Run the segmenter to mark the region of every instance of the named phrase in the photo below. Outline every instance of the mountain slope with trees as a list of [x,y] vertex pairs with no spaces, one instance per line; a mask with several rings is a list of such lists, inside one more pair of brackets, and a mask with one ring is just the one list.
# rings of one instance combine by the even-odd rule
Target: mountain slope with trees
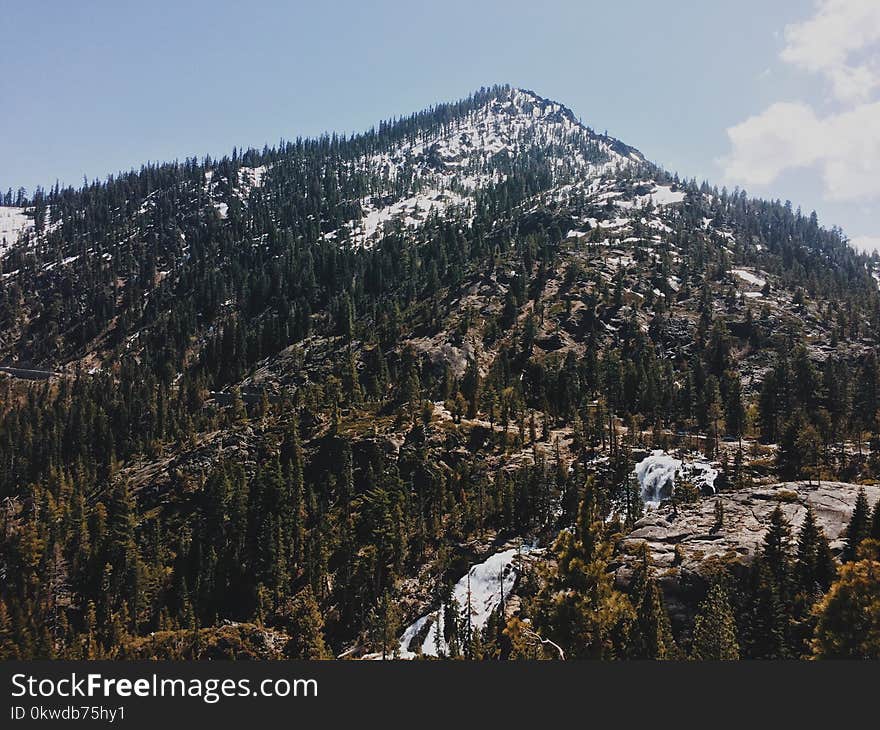
[[[683,620],[670,623],[650,551],[626,591],[614,582],[614,568],[646,506],[633,466],[656,449],[713,465],[714,483],[693,484],[680,472],[665,507],[686,515],[694,501],[783,481],[871,482],[880,470],[877,340],[879,260],[853,251],[841,232],[792,207],[682,179],[649,163],[639,151],[583,125],[561,104],[501,85],[352,136],[303,139],[223,157],[152,165],[80,187],[6,193],[1,210],[15,211],[15,239],[0,255],[0,655],[30,657],[220,656],[309,657],[393,655],[409,621],[445,605],[444,652],[469,657],[736,658],[877,653],[864,637],[848,636],[840,617],[864,600],[880,507],[857,501],[846,545],[835,553],[816,526],[768,518],[765,550],[742,570],[723,569],[695,587]],[[516,587],[478,632],[450,592],[469,566],[514,540],[539,544],[518,567]]]

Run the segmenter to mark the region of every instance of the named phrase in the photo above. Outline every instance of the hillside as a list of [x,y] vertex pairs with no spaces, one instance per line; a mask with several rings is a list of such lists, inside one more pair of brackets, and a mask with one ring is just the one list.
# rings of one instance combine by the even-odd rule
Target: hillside
[[[878,338],[880,260],[853,251],[842,234],[785,203],[758,200],[666,173],[633,147],[583,125],[569,109],[528,90],[496,86],[350,137],[303,139],[225,156],[148,166],[82,187],[5,196],[0,207],[0,575],[0,656],[163,656],[184,634],[237,657],[414,656],[620,658],[707,657],[702,625],[728,621],[740,657],[808,657],[828,650],[823,618],[849,568],[871,561],[880,526],[875,490],[859,495],[880,474]],[[746,560],[703,562],[706,545],[668,557],[682,535],[702,534],[707,515],[751,503],[807,505],[807,490],[776,485],[822,479],[825,498],[842,500],[833,535],[811,530],[806,509],[754,512]],[[667,573],[686,562],[687,587]],[[720,555],[742,546],[732,537]]]

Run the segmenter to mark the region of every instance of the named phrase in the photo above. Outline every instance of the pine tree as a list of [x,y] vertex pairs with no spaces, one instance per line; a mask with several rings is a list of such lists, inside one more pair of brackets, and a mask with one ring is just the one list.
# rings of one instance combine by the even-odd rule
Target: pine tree
[[556,573],[550,577],[536,600],[536,628],[540,634],[558,644],[569,658],[613,658],[625,655],[635,613],[629,600],[613,587],[613,578],[608,569],[611,553],[611,545],[604,535],[604,524],[598,516],[595,482],[591,478],[588,482],[579,509],[575,531],[562,531],[554,547],[558,562]]
[[859,489],[852,514],[846,530],[845,544],[842,555],[842,561],[847,562],[855,560],[859,544],[869,535],[870,527],[870,509],[865,491],[863,487]]
[[745,408],[742,401],[742,388],[739,375],[729,370],[724,373],[722,384],[724,393],[725,415],[725,423],[727,432],[739,440],[741,445],[742,436],[745,430],[746,418]]
[[780,600],[786,602],[790,596],[791,586],[791,563],[789,553],[791,537],[790,526],[779,504],[770,515],[770,523],[764,538],[760,560],[766,564],[771,572],[779,592]]
[[509,647],[507,658],[511,660],[529,660],[546,659],[545,646],[550,647],[549,643],[533,631],[527,622],[514,615],[507,622],[502,634]]
[[294,575],[302,564],[305,537],[304,532],[305,521],[304,458],[299,433],[298,419],[295,417],[291,426],[285,436],[281,451],[281,457],[284,476],[286,483],[285,495],[289,503],[288,511],[289,520],[285,527],[287,531],[289,543],[289,553],[292,563],[292,571]]
[[114,607],[119,607],[124,602],[128,602],[132,630],[136,633],[142,602],[141,586],[142,568],[135,535],[136,521],[134,504],[126,483],[120,482],[113,491],[108,514],[108,530],[107,561],[111,568],[110,589],[112,595],[108,597]]
[[96,634],[96,612],[94,602],[89,601],[87,606],[85,618],[85,630],[83,639],[82,656],[81,658],[87,660],[96,659],[100,657],[100,647],[98,646]]
[[479,409],[479,401],[481,393],[481,381],[477,359],[470,359],[462,381],[461,387],[462,393],[467,403],[467,418],[475,418]]
[[362,393],[355,354],[350,348],[342,365],[341,379],[344,391],[350,402],[356,404],[360,403],[362,398]]
[[400,613],[390,591],[386,590],[371,611],[368,623],[371,642],[375,650],[381,653],[383,661],[390,656],[396,658],[398,653],[398,645],[397,638],[400,628]]
[[831,556],[830,547],[822,529],[818,524],[811,504],[807,503],[805,516],[798,535],[797,552],[795,563],[795,574],[798,590],[803,593],[811,595],[818,590],[823,592],[827,590],[834,575],[835,570]]
[[630,595],[636,614],[629,642],[629,657],[636,659],[648,659],[661,660],[678,658],[678,650],[673,638],[669,618],[665,608],[661,591],[650,571],[650,556],[647,545],[644,541],[639,547],[636,565],[630,588]]
[[[810,454],[809,441],[814,439],[814,430],[809,427],[802,414],[798,409],[785,423],[780,438],[776,458],[778,472],[781,479],[797,479],[811,460]],[[805,437],[805,432],[807,428],[811,429],[809,437]]]
[[748,581],[739,613],[742,625],[742,649],[745,657],[752,659],[789,659],[789,618],[782,600],[776,579],[766,560],[758,558],[749,572]]
[[723,528],[724,524],[724,507],[721,499],[716,499],[713,511],[714,513],[714,520],[712,532],[717,532]]
[[816,607],[817,622],[812,646],[815,657],[831,659],[880,659],[880,563],[875,555],[846,563],[841,567],[839,577]]
[[707,661],[727,661],[740,659],[740,652],[736,632],[736,623],[727,592],[719,581],[710,588],[706,598],[700,606],[695,622],[690,656],[692,660]]
[[285,612],[285,621],[291,638],[285,650],[285,655],[292,659],[307,659],[311,660],[332,658],[330,652],[326,645],[324,637],[324,624],[323,615],[310,586],[307,586],[290,601],[289,607]]
[[0,597],[0,661],[9,661],[18,658],[18,652],[13,635],[11,618],[7,609],[5,602]]

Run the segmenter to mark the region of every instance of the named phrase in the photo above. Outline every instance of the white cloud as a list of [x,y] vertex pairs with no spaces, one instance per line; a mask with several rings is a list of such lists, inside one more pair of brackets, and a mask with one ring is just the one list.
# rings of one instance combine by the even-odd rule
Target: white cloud
[[867,100],[874,89],[880,86],[880,59],[875,46],[880,42],[880,3],[876,0],[819,0],[815,15],[805,21],[787,26],[784,35],[786,44],[780,55],[783,60],[806,71],[825,75],[831,84],[833,92],[840,101],[854,103]]
[[827,199],[837,201],[868,201],[880,198],[880,102],[862,105],[850,110],[820,118],[811,107],[802,103],[779,102],[727,130],[731,143],[731,153],[722,160],[727,178],[747,185],[768,185],[786,170],[817,166],[821,173]]
[[724,160],[726,176],[749,185],[768,185],[789,167],[809,165],[817,161],[816,140],[821,124],[810,107],[800,103],[788,103],[780,102],[773,105],[760,114],[749,118],[727,130],[732,146],[731,154]]
[[782,60],[801,70],[821,75],[829,85],[835,102],[834,111],[822,114],[806,103],[795,101],[780,101],[727,130],[731,145],[730,153],[720,161],[729,181],[749,185],[769,185],[787,170],[808,168],[817,170],[822,178],[826,200],[842,202],[880,202],[880,103],[877,92],[880,87],[880,0],[819,0],[812,18],[787,26],[784,33],[785,44],[780,56]]

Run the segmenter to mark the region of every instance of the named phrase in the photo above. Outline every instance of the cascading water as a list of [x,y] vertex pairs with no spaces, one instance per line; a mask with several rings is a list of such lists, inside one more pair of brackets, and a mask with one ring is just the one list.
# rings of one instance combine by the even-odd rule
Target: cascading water
[[[494,554],[481,563],[475,565],[455,584],[452,594],[460,610],[464,610],[468,603],[468,590],[470,590],[471,622],[473,630],[479,630],[485,625],[492,612],[500,605],[502,592],[506,598],[515,583],[516,570],[513,564],[515,556],[529,553],[537,548],[523,544],[520,548],[513,548]],[[435,610],[421,617],[405,630],[400,640],[399,651],[400,658],[409,659],[422,655],[436,656],[438,645],[442,654],[449,651],[444,636],[444,620],[445,606],[441,606]],[[431,625],[418,652],[411,650],[410,645],[430,621]]]
[[643,501],[649,506],[657,506],[665,499],[671,498],[676,480],[685,477],[689,479],[705,493],[715,493],[714,483],[719,472],[707,462],[698,457],[686,462],[671,456],[662,450],[655,450],[636,465],[634,471],[639,482]]
[[646,505],[657,506],[662,500],[672,496],[676,476],[683,465],[681,460],[675,459],[661,450],[655,450],[636,465],[635,470],[641,489],[642,498]]

